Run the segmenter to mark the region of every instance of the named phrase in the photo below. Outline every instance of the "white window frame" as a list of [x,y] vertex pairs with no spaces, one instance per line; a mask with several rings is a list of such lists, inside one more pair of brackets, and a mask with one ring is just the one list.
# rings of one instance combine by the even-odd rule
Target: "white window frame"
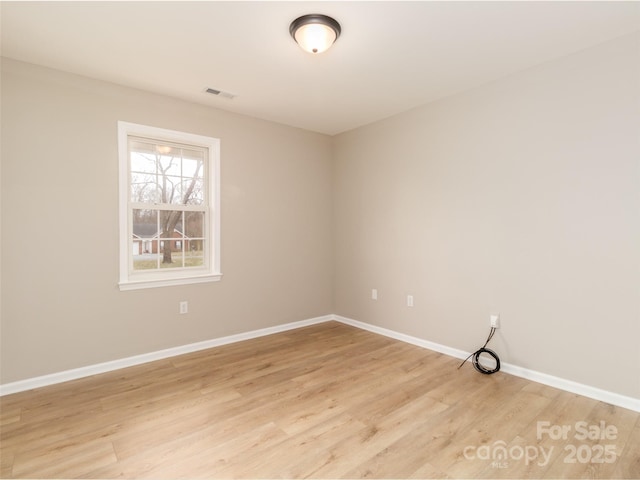
[[[126,122],[118,121],[119,174],[119,224],[120,246],[120,279],[118,283],[120,290],[130,290],[219,281],[222,276],[220,269],[220,140],[216,138],[187,133]],[[130,188],[130,166],[128,140],[130,136],[140,137],[204,148],[208,149],[208,157],[205,162],[207,185],[205,224],[205,265],[201,268],[192,268],[133,271],[133,255],[132,240],[133,236],[132,207]]]

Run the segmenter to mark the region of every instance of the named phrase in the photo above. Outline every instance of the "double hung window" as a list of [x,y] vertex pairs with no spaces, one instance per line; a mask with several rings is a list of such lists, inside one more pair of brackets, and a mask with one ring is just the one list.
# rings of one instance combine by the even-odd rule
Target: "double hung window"
[[120,192],[120,290],[205,282],[220,280],[219,263],[219,139],[123,122],[119,122]]

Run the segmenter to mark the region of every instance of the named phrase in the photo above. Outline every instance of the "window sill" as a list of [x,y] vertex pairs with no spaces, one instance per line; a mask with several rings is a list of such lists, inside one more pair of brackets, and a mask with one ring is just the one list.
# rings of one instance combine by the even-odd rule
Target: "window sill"
[[118,284],[120,291],[124,291],[141,289],[174,286],[202,283],[215,282],[221,280],[223,274],[219,273],[180,278],[145,280],[136,280],[122,281]]

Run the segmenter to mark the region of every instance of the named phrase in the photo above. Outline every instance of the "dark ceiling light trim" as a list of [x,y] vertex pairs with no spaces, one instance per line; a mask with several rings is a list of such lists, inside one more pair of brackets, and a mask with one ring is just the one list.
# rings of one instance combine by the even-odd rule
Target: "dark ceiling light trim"
[[336,20],[328,16],[320,14],[308,14],[297,18],[290,24],[289,31],[294,40],[306,51],[313,53],[321,53],[327,50],[339,37],[341,33],[341,26]]

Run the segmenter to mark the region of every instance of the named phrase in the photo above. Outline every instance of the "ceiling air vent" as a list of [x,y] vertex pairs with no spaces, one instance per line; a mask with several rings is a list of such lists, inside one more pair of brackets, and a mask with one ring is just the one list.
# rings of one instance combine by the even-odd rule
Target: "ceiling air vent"
[[234,94],[227,92],[211,88],[208,88],[204,91],[207,93],[228,99],[232,99],[236,97]]

